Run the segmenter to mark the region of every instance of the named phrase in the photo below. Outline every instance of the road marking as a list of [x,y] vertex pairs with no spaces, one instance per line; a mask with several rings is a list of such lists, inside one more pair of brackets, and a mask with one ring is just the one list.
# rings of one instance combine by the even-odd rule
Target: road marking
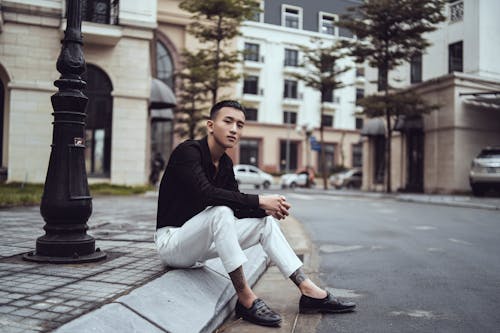
[[354,298],[363,296],[363,295],[356,292],[357,291],[346,289],[340,289],[328,287],[325,288],[333,295],[333,296],[343,298]]
[[315,200],[313,199],[315,198],[310,195],[306,195],[294,193],[287,194],[288,197],[291,197],[296,199],[305,200]]
[[467,245],[472,245],[472,243],[462,240],[451,238],[448,239],[448,240],[455,243]]
[[361,249],[364,247],[360,245],[354,245],[348,246],[340,245],[326,244],[328,245],[324,245],[320,246],[320,251],[326,253],[334,253],[352,251],[356,250]]
[[428,230],[434,230],[437,228],[432,226],[428,226],[422,225],[424,226],[414,226],[413,228],[417,230],[427,231]]
[[398,316],[407,316],[415,318],[432,319],[436,317],[437,316],[430,311],[420,310],[411,310],[409,311],[394,311],[390,312],[391,315]]
[[374,245],[376,246],[371,246],[371,248],[369,249],[374,250],[380,250],[388,248],[386,246]]
[[432,248],[428,248],[427,251],[432,252],[445,252],[444,249],[440,248],[436,248],[430,247]]

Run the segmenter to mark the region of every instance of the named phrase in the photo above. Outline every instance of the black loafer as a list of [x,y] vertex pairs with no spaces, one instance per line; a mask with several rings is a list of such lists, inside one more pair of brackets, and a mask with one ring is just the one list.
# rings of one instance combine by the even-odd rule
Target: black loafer
[[277,327],[280,326],[281,320],[281,316],[277,313],[271,309],[260,299],[256,299],[253,303],[250,309],[248,309],[242,305],[239,301],[237,301],[235,309],[236,316],[241,318],[252,323],[265,326],[273,326]]
[[320,299],[313,298],[303,295],[301,297],[299,303],[299,312],[304,314],[323,313],[342,313],[354,311],[356,304],[352,302],[344,302],[337,299],[332,295],[328,292],[326,298]]

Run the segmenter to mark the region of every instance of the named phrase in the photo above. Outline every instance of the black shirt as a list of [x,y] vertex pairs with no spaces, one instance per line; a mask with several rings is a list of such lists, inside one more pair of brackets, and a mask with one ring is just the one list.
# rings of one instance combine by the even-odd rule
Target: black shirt
[[217,173],[213,163],[208,145],[207,137],[200,140],[188,140],[180,144],[172,153],[160,184],[157,217],[157,229],[167,226],[181,227],[188,220],[202,211],[208,206],[229,206],[238,218],[253,217],[263,217],[267,215],[259,206],[259,200],[257,195],[246,194],[239,192],[238,185],[235,179],[232,160],[225,152],[220,159]]

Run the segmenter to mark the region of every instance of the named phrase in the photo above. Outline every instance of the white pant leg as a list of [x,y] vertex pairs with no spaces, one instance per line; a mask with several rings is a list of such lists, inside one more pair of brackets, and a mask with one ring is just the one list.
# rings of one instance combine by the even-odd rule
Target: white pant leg
[[238,242],[237,233],[235,227],[235,218],[233,212],[230,208],[223,206],[214,206],[206,209],[187,221],[182,227],[169,230],[170,235],[162,235],[162,229],[158,230],[156,236],[156,245],[162,262],[168,266],[182,268],[192,267],[198,262],[208,259],[209,248],[214,245],[217,249],[217,253],[211,257],[220,256],[226,272],[231,272],[235,270],[244,263],[247,259]]
[[159,235],[156,242],[160,257],[166,265],[174,267],[192,267],[196,262],[216,257],[220,257],[227,272],[232,272],[247,260],[242,250],[260,243],[266,253],[277,266],[285,277],[289,277],[296,270],[303,265],[291,248],[283,234],[276,220],[272,217],[236,219],[231,209],[223,206],[209,207],[188,221],[181,227],[171,231],[171,237]]

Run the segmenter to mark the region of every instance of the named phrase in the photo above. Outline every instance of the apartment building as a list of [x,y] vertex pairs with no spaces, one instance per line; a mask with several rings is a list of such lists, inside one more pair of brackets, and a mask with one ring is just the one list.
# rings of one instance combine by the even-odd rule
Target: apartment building
[[[447,21],[441,24],[439,29],[425,36],[433,43],[423,54],[389,74],[391,85],[419,94],[430,103],[441,105],[440,109],[422,117],[412,119],[394,118],[393,123],[395,131],[392,138],[392,190],[434,193],[462,193],[470,191],[468,176],[471,161],[484,146],[500,145],[500,63],[497,56],[500,43],[500,23],[495,15],[500,11],[500,2],[493,0],[460,0],[448,2],[446,8]],[[363,163],[364,174],[363,185],[364,190],[383,190],[385,181],[385,165],[383,157],[385,153],[385,122],[381,119],[366,120],[362,132],[364,136]],[[377,69],[367,68],[365,90],[369,94],[377,92],[377,86],[369,82],[377,82]]]
[[241,67],[244,76],[236,86],[237,97],[242,100],[247,109],[247,122],[239,149],[232,153],[235,162],[255,165],[269,172],[279,172],[294,171],[311,165],[315,170],[319,170],[319,153],[315,141],[320,141],[319,132],[320,122],[324,125],[325,150],[328,173],[334,171],[336,166],[342,165],[347,167],[360,166],[362,161],[359,131],[361,120],[356,118],[355,94],[362,94],[364,85],[363,70],[356,71],[356,65],[349,59],[343,60],[338,66],[348,66],[352,68],[340,78],[349,86],[335,91],[323,102],[324,114],[321,120],[321,100],[320,93],[294,78],[292,73],[306,73],[300,66],[303,56],[300,50],[301,46],[313,46],[311,38],[319,38],[327,44],[343,38],[353,38],[351,33],[337,27],[333,24],[347,8],[356,5],[357,1],[284,0],[286,1],[262,1],[262,12],[252,21],[245,22],[241,29],[242,36],[237,40],[238,50],[245,51],[244,62]]

